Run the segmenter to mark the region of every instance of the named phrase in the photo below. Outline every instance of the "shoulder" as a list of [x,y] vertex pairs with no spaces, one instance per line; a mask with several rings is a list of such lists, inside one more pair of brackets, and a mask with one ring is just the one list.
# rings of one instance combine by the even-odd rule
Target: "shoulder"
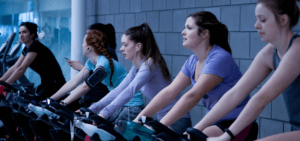
[[190,55],[188,59],[186,61],[187,64],[191,64],[196,62],[198,59],[196,55],[194,54],[192,55]]
[[217,60],[215,59],[220,60],[233,60],[233,58],[231,54],[222,48],[216,45],[214,45],[214,46],[210,52],[208,56],[207,60],[212,60],[210,59]]

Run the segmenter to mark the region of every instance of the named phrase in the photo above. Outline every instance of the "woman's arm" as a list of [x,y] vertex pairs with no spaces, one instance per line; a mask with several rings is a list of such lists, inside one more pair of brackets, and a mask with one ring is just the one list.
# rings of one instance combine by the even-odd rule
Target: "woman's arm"
[[180,71],[179,73],[170,85],[166,87],[157,94],[150,102],[140,113],[135,119],[135,120],[133,121],[138,122],[138,119],[142,116],[147,116],[149,117],[153,115],[166,106],[174,100],[178,95],[182,91],[188,86],[191,84],[190,78]]
[[1,81],[6,81],[13,73],[16,69],[17,68],[21,65],[25,57],[22,53],[21,55],[18,59],[16,63],[11,67],[10,67],[6,73],[0,78]]
[[88,92],[90,88],[86,83],[85,81],[83,84],[78,87],[65,99],[64,100],[64,101],[67,105],[71,103],[82,96]]
[[[110,116],[116,111],[124,105],[133,98],[135,93],[141,89],[152,77],[153,76],[150,70],[150,74],[148,67],[145,66],[145,64],[142,64],[142,65],[137,73],[134,77],[133,73],[129,73],[128,77],[132,78],[133,77],[132,81],[130,81],[128,86],[122,91],[119,93],[114,93],[114,95],[115,99],[101,111],[101,114],[106,118]],[[135,70],[131,70],[131,72],[133,71]],[[112,93],[108,94],[111,95],[111,94]]]
[[[267,82],[264,85],[255,95],[248,103],[244,109],[233,124],[230,126],[229,130],[235,135],[236,135],[253,121],[256,119],[256,118],[261,112],[267,104],[271,102],[283,92],[299,75],[300,73],[300,68],[299,64],[300,56],[299,57],[300,49],[300,40],[298,39],[296,40],[299,42],[295,42],[285,54],[282,59],[277,69]],[[227,134],[223,134],[222,136],[228,136]]]
[[110,103],[125,89],[126,89],[132,80],[133,78],[133,74],[132,74],[134,70],[133,71],[133,67],[130,71],[119,85],[107,94],[106,95],[106,96],[102,98],[102,99],[97,102],[93,104],[89,107],[89,110],[93,111],[95,113],[100,111],[106,106]]
[[64,95],[68,93],[74,89],[83,81],[89,76],[89,70],[84,67],[78,74],[65,84],[53,95],[49,98],[55,99],[53,100],[57,100],[64,96]]
[[21,64],[20,66],[19,64],[18,68],[17,66],[15,70],[9,77],[6,81],[6,83],[11,84],[15,82],[17,80],[24,74],[26,70],[32,62],[33,62],[37,55],[37,53],[33,52],[29,52],[24,59]]
[[258,84],[259,84],[270,74],[273,63],[272,59],[273,47],[270,45],[268,45],[260,51],[253,61],[249,68],[246,72],[233,88],[226,92],[223,96],[207,115],[197,124],[194,127],[202,131],[203,130],[207,127],[210,126],[225,116],[229,113],[250,94],[253,89],[256,88]]
[[182,97],[166,115],[162,118],[160,122],[167,126],[169,126],[171,125],[181,118],[186,114],[200,101],[203,96],[220,83],[221,83],[223,79],[220,77],[215,75],[209,74],[202,74],[199,78],[194,86],[189,91],[185,93]]

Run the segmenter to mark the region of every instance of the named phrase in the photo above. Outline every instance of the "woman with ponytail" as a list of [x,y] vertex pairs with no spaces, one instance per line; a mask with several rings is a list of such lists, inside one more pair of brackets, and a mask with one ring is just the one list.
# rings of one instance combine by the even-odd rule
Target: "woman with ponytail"
[[[165,61],[161,54],[157,45],[153,34],[149,26],[145,23],[140,25],[126,30],[122,37],[122,45],[121,50],[125,58],[126,59],[132,61],[134,64],[129,73],[124,80],[119,86],[109,93],[102,99],[88,108],[94,112],[100,111],[100,116],[106,118],[110,116],[127,102],[133,98],[135,92],[141,90],[142,94],[148,98],[151,99],[160,91],[166,87],[171,83],[171,76],[168,69]],[[187,113],[170,127],[177,133],[183,133],[187,128],[191,126],[191,121],[188,113]],[[172,103],[171,101],[163,107],[155,112],[159,120],[169,111],[180,97],[180,95],[176,95],[178,96],[172,97]]]
[[[111,56],[108,52],[108,44],[106,35],[103,32],[96,30],[87,33],[83,41],[82,47],[83,51],[83,55],[85,55],[88,59],[83,68],[79,73],[68,82],[58,91],[50,98],[57,100],[61,98],[68,93],[74,89],[74,90],[68,97],[61,101],[61,104],[66,105],[70,104],[75,100],[82,96],[90,90],[92,86],[88,83],[86,78],[93,76],[97,69],[101,69],[105,72],[106,76],[101,82],[102,84],[106,85],[109,90],[111,91],[119,85],[123,80],[126,77],[127,73],[126,69],[120,64],[118,62],[111,58]],[[114,119],[109,121],[114,122],[114,120],[133,120],[136,116],[143,108],[143,100],[142,96],[140,92],[133,93],[133,98],[127,103],[122,105],[127,106],[122,108],[121,113],[131,113],[130,116],[125,114],[120,115],[116,115]],[[85,80],[85,82],[80,86],[76,88],[75,87]],[[89,75],[91,70],[93,74]],[[132,107],[130,109],[126,107]]]
[[[204,11],[191,14],[188,17],[185,24],[185,28],[182,32],[183,38],[183,46],[195,52],[186,61],[178,75],[175,78],[171,84],[159,92],[156,96],[138,116],[134,121],[137,121],[140,116],[151,116],[156,112],[164,107],[176,97],[187,87],[192,83],[193,87],[183,95],[170,111],[160,120],[161,123],[167,126],[171,125],[190,111],[193,107],[197,105],[200,100],[207,109],[207,114],[211,109],[226,92],[236,84],[242,75],[239,69],[231,55],[231,50],[228,41],[228,31],[226,26],[218,21],[214,14]],[[250,96],[243,98],[239,105],[230,113],[221,119],[214,122],[214,126],[209,127],[203,131],[206,135],[211,136],[219,135],[223,133],[225,128],[229,127],[231,123],[235,120],[250,98]]]
[[300,126],[300,110],[299,105],[300,97],[300,93],[299,89],[300,85],[300,40],[299,35],[293,33],[292,28],[298,23],[299,15],[299,9],[296,3],[296,0],[258,0],[255,11],[256,18],[256,22],[254,26],[258,31],[259,35],[263,41],[268,43],[256,56],[252,63],[246,72],[236,85],[225,94],[213,108],[195,127],[200,130],[203,131],[229,113],[239,105],[245,97],[247,97],[274,69],[274,73],[258,92],[251,98],[236,120],[228,128],[224,134],[215,135],[220,137],[208,138],[209,141],[213,141],[238,140],[238,135],[242,133],[259,115],[263,111],[264,107],[271,102],[281,94],[284,99],[291,126],[291,132],[284,133],[264,138],[259,140],[282,141],[294,141],[299,140]]

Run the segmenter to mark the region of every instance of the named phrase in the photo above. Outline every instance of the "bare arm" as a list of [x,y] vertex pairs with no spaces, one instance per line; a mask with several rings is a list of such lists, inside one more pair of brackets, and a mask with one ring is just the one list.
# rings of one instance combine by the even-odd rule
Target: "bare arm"
[[71,91],[83,81],[87,78],[89,74],[89,70],[84,67],[78,74],[65,84],[53,95],[49,98],[55,99],[53,100],[57,100],[59,99]]
[[6,73],[0,78],[1,81],[6,81],[13,73],[16,69],[17,68],[21,65],[25,57],[22,53],[21,55],[18,59],[16,63],[11,67],[10,67]]
[[66,104],[70,104],[71,103],[82,96],[88,92],[90,88],[86,83],[85,81],[84,83],[75,89],[64,101]]
[[274,48],[269,45],[266,46],[268,47],[263,48],[255,58],[253,62],[242,78],[239,80],[235,86],[224,94],[224,95],[212,109],[199,123],[195,125],[195,129],[196,128],[202,131],[203,130],[207,127],[210,126],[225,116],[229,113],[250,94],[252,90],[266,78],[271,71],[272,61],[272,55],[273,49]]
[[26,70],[32,62],[33,62],[37,55],[37,53],[33,52],[29,52],[26,56],[22,62],[20,66],[17,67],[14,71],[9,77],[6,81],[6,83],[11,84],[15,82],[17,80],[24,74]]
[[135,120],[133,121],[138,122],[138,119],[142,116],[151,116],[153,115],[166,106],[174,100],[178,95],[182,91],[188,86],[191,84],[190,79],[189,77],[188,77],[180,71],[179,73],[170,85],[166,87],[157,94],[150,102],[140,113],[135,119]]
[[168,113],[168,114],[163,117],[160,122],[168,126],[172,125],[174,123],[186,114],[200,101],[203,96],[220,83],[221,83],[223,79],[220,77],[215,75],[209,74],[202,74],[193,87],[185,94],[183,96],[174,106]]
[[[300,43],[300,39],[295,39],[297,40],[284,55],[277,69],[274,73],[266,83],[256,94],[248,103],[244,109],[234,123],[229,128],[234,135],[236,135],[254,120],[259,115],[266,105],[272,101],[282,93],[299,75],[300,73],[300,68],[299,64],[300,56],[299,57],[300,49],[299,50]],[[229,136],[227,134],[223,134],[223,137]]]

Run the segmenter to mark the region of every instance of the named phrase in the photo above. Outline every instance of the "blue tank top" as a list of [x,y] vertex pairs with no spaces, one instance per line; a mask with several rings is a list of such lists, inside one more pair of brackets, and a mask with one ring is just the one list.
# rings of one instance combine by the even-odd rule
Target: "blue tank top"
[[[299,130],[300,130],[300,107],[299,109],[300,103],[300,74],[291,84],[291,85],[286,88],[282,94],[285,102],[289,118],[289,120],[291,124],[292,131]],[[279,65],[280,61],[280,60],[277,54],[277,50],[278,49],[274,48],[273,55],[273,61],[274,69],[276,70]],[[296,34],[291,39],[287,50],[289,49],[294,39],[300,36]]]

